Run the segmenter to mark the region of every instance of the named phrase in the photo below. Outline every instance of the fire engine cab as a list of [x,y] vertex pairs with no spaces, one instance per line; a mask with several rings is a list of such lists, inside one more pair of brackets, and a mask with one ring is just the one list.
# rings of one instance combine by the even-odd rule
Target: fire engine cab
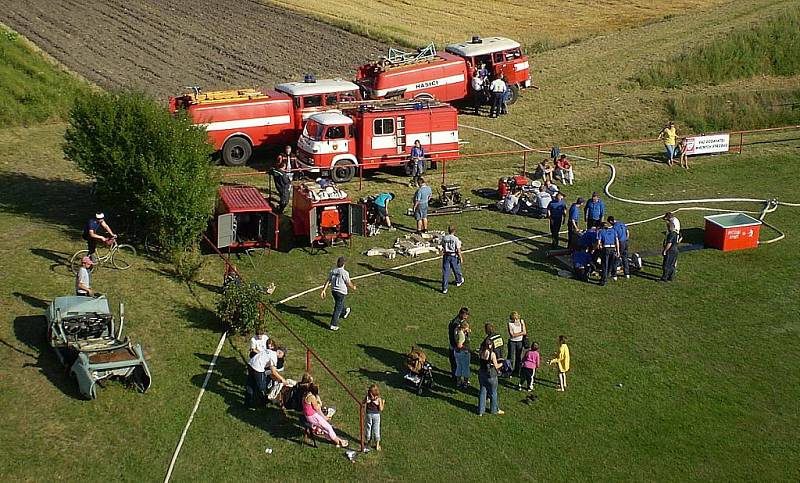
[[350,181],[354,176],[359,165],[368,170],[388,165],[402,165],[408,159],[415,142],[419,140],[430,163],[434,163],[438,160],[457,158],[459,153],[458,111],[447,104],[430,100],[423,101],[364,102],[352,108],[345,107],[343,113],[329,112],[311,115],[298,141],[298,160],[303,166],[329,175],[337,183]]
[[365,98],[374,99],[397,97],[412,99],[426,97],[447,101],[463,99],[468,95],[471,75],[484,63],[491,76],[504,75],[511,91],[510,104],[516,102],[521,88],[531,87],[528,57],[524,55],[518,42],[502,37],[481,38],[477,36],[466,42],[448,45],[444,52],[437,52],[433,44],[414,52],[407,52],[397,49],[390,49],[389,54],[378,61],[361,66],[356,73],[356,82],[362,89]]
[[278,85],[275,90],[249,89],[204,92],[197,88],[181,96],[170,97],[170,112],[185,109],[195,124],[205,126],[212,143],[219,152],[224,163],[230,166],[241,166],[247,163],[252,154],[253,148],[266,145],[279,146],[295,142],[303,127],[304,121],[312,113],[335,109],[338,102],[358,100],[360,91],[356,84],[339,79],[316,80],[312,75],[306,75],[303,82],[291,82]]

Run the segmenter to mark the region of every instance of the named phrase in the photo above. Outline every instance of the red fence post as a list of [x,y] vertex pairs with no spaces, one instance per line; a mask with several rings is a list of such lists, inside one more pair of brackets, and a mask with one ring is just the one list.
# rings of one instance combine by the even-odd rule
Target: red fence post
[[306,372],[310,373],[311,371],[311,354],[309,350],[306,350]]
[[601,163],[600,164],[601,152],[601,144],[598,144],[597,147],[597,154],[596,167],[600,167]]
[[442,160],[442,185],[445,185],[446,183],[446,168],[447,160],[448,159],[444,158]]
[[742,154],[743,146],[743,133],[740,132],[740,137],[739,150],[739,154]]
[[361,164],[359,164],[359,191],[363,190],[362,189],[363,183],[363,165]]
[[528,151],[526,150],[524,151],[523,152],[523,166],[522,175],[523,177],[526,176],[527,170],[527,155]]
[[360,410],[360,449],[363,451],[365,447],[365,407],[363,403],[359,404]]

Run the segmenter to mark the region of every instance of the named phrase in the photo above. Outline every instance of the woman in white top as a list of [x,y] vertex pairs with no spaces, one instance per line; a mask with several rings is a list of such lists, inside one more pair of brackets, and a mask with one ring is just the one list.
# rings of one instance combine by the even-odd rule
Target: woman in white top
[[508,345],[508,353],[507,357],[513,365],[512,374],[520,372],[521,358],[523,350],[523,338],[527,335],[527,331],[525,323],[521,318],[517,311],[513,311],[510,315],[508,323],[507,322],[509,336]]
[[267,350],[267,344],[269,340],[269,337],[263,327],[260,325],[256,327],[254,336],[250,339],[250,352],[249,354],[251,358],[258,353]]

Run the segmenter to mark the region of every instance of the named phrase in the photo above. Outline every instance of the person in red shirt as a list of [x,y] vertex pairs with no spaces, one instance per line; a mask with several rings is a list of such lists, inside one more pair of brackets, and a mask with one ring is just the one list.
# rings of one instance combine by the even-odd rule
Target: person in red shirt
[[557,176],[561,178],[562,182],[566,185],[567,184],[574,185],[574,175],[573,170],[570,163],[565,154],[561,154],[556,162]]

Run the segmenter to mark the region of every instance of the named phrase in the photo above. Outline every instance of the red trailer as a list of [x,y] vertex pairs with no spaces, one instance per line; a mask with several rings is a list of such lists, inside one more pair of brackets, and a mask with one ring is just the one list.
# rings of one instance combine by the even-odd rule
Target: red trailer
[[365,205],[354,203],[344,191],[334,185],[323,187],[313,181],[294,185],[294,190],[292,202],[292,223],[295,240],[299,242],[307,242],[312,246],[329,246],[339,242],[348,242],[353,235],[365,235],[367,231],[367,214]]
[[298,160],[304,167],[327,174],[336,182],[347,182],[353,178],[359,165],[366,169],[376,169],[383,166],[401,163],[408,158],[416,140],[420,142],[430,163],[434,163],[438,160],[457,158],[459,153],[458,116],[457,109],[437,101],[384,101],[372,103],[363,103],[352,108],[345,108],[342,113],[327,112],[310,116],[298,143]]
[[231,249],[250,248],[278,248],[279,220],[278,215],[272,212],[272,208],[258,189],[250,186],[224,186],[219,188],[219,193],[215,217],[212,223],[213,234],[219,248],[227,247]]
[[356,80],[366,98],[375,99],[398,97],[412,99],[425,97],[448,101],[464,99],[470,91],[470,77],[484,63],[490,76],[504,75],[511,91],[510,105],[517,101],[520,89],[532,87],[528,57],[524,55],[518,42],[502,37],[479,38],[474,36],[470,41],[447,46],[444,52],[437,52],[432,44],[413,54],[390,48],[388,56],[378,61],[361,66],[357,71]]

